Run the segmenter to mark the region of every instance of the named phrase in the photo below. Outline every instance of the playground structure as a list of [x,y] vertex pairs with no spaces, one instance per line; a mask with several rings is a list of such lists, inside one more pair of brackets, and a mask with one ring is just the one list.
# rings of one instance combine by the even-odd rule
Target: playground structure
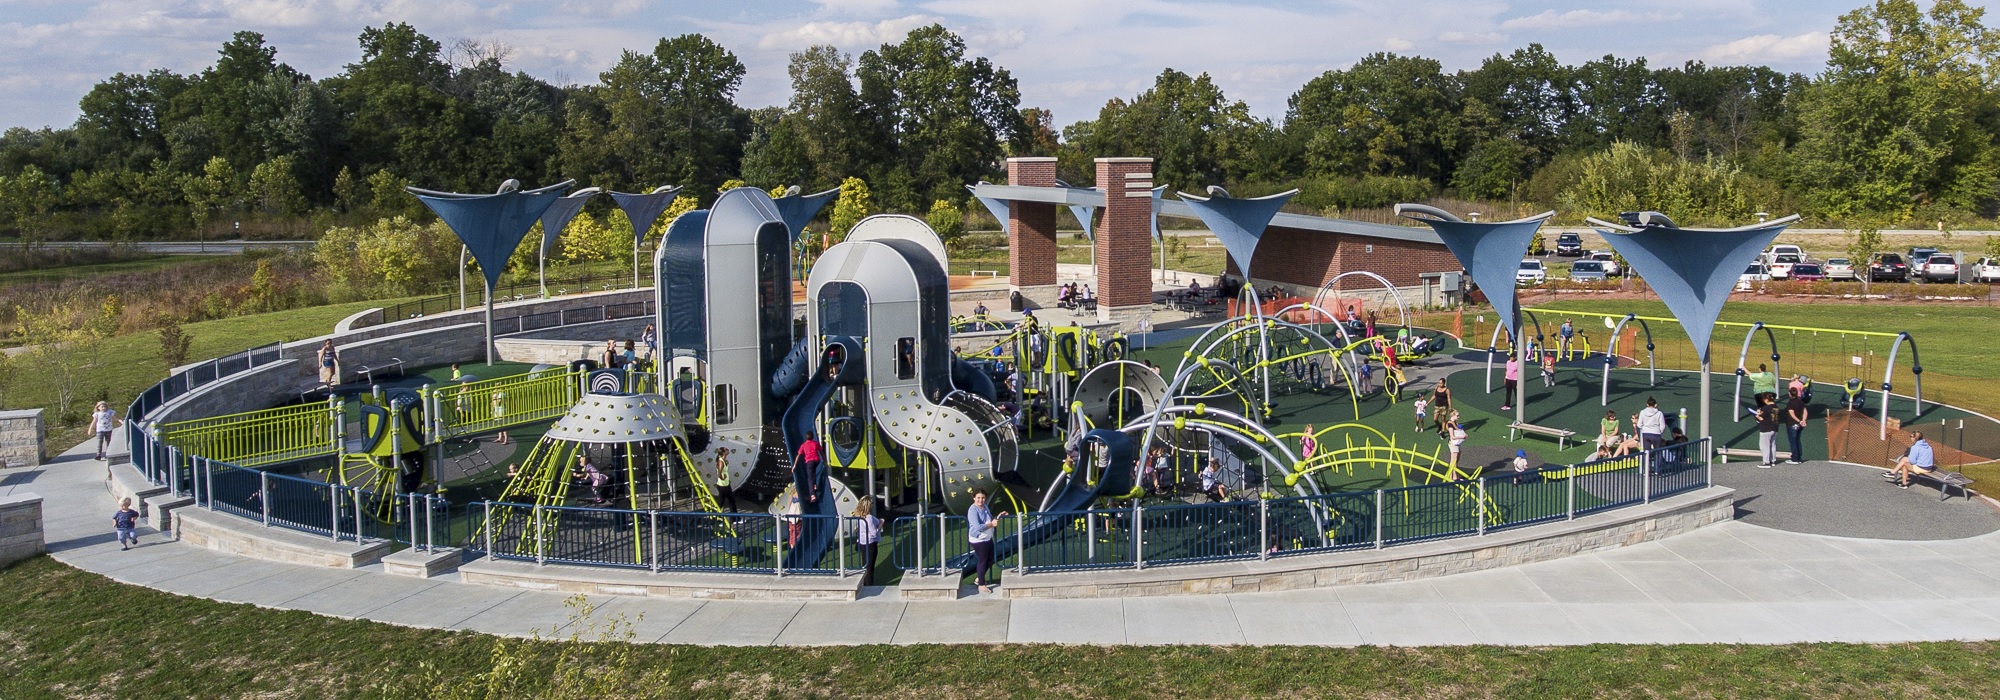
[[[947,249],[922,220],[889,214],[867,218],[819,256],[803,283],[803,318],[792,307],[799,232],[831,193],[777,197],[746,187],[672,220],[653,253],[658,356],[613,371],[586,361],[486,379],[334,387],[302,404],[159,424],[135,433],[147,475],[207,506],[310,532],[462,548],[498,560],[622,567],[661,572],[844,574],[866,566],[852,542],[854,506],[867,501],[888,519],[889,564],[919,575],[968,568],[964,513],[977,489],[1009,516],[996,534],[996,557],[1016,572],[1152,566],[1325,553],[1490,532],[1654,501],[1708,486],[1711,450],[1706,438],[1634,455],[1514,469],[1489,458],[1461,462],[1438,438],[1401,434],[1387,411],[1403,404],[1410,371],[1451,348],[1448,337],[1411,326],[1411,309],[1389,278],[1365,270],[1337,273],[1304,302],[1268,304],[1247,284],[1233,314],[1193,335],[1136,352],[1118,324],[1061,325],[951,316]],[[1433,225],[1476,280],[1510,272],[1520,253],[1508,251],[1548,217],[1475,225],[1438,210],[1403,207]],[[524,458],[473,465],[503,482],[495,496],[456,501],[441,495],[448,445],[474,445],[495,432],[547,426]],[[1208,197],[1181,196],[1186,208],[1212,225],[1246,279],[1264,229],[1286,196],[1240,201],[1215,188]],[[1503,320],[1486,346],[1489,374],[1502,340],[1517,359],[1551,346],[1540,309],[1515,309],[1511,279],[1489,293]],[[1628,327],[1644,334],[1650,387],[1658,376],[1654,327],[1675,319],[1602,314],[1609,326],[1597,395],[1606,406],[1621,353],[1638,353]],[[1343,282],[1355,277],[1382,286],[1395,324],[1364,324],[1339,301]],[[1750,340],[1762,332],[1779,361],[1774,331],[1839,332],[1749,323]],[[823,444],[821,464],[797,463],[808,439]],[[1591,362],[1594,348],[1582,338],[1562,360]],[[1863,338],[1893,337],[1891,366],[1908,335],[1849,332]],[[1514,400],[1514,427],[1525,424],[1526,400]],[[1890,388],[1886,371],[1880,400],[1885,419]]]

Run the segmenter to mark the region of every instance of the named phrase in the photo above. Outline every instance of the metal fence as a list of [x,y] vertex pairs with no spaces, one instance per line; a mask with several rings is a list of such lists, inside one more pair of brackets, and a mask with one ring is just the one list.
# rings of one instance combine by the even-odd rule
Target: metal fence
[[[483,303],[483,286],[468,288],[462,306],[460,296],[456,290],[396,304],[383,309],[382,322],[387,323],[475,307]],[[574,292],[583,293],[631,288],[632,275],[628,273],[608,273],[577,278],[548,280],[550,295],[559,296]],[[503,285],[493,290],[496,303],[541,297],[541,285],[536,282]]]
[[454,546],[449,502],[439,496],[424,494],[398,494],[386,496],[364,489],[238,466],[217,460],[196,457],[186,460],[186,494],[192,496],[199,507],[260,522],[264,525],[328,537],[331,541],[374,542],[388,541],[409,545],[426,551],[439,546]]
[[164,446],[155,444],[146,431],[145,422],[153,411],[180,397],[220,379],[283,359],[283,343],[275,342],[192,365],[139,393],[128,407],[126,413],[126,429],[134,466],[156,483],[163,483],[164,476],[155,465],[156,460],[164,457]]
[[[848,575],[860,572],[865,565],[853,535],[858,531],[857,518],[820,515],[727,514],[548,506],[495,502],[474,503],[473,534],[467,541],[468,549],[502,560],[617,567],[649,570],[772,575]],[[798,534],[833,527],[832,541],[817,562],[788,562],[802,544],[792,525],[796,524]]]

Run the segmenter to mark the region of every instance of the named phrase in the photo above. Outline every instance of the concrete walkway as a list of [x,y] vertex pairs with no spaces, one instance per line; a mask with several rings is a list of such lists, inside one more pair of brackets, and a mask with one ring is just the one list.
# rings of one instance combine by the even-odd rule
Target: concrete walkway
[[[872,590],[863,601],[839,603],[715,601],[610,597],[597,599],[596,625],[622,614],[642,641],[716,645],[934,643],[1430,645],[1855,641],[1872,642],[2000,638],[2000,533],[1938,542],[1856,539],[1789,532],[1737,522],[1656,543],[1545,563],[1418,582],[1277,593],[1084,600],[1004,600],[976,596],[949,602],[903,601],[895,589]],[[145,529],[141,547],[121,552],[111,539],[104,466],[79,447],[45,468],[0,471],[0,493],[35,492],[43,496],[50,551],[59,561],[124,582],[180,594],[412,626],[514,635],[587,633],[589,623],[575,623],[562,594],[470,585],[451,577],[425,580],[382,574],[379,568],[335,570],[246,559],[168,541]],[[1938,508],[1985,508],[1984,504],[1955,501]]]

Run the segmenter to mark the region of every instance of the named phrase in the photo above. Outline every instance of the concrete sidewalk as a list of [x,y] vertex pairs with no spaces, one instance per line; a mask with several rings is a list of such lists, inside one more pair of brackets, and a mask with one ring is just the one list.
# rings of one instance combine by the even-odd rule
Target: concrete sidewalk
[[[335,570],[251,560],[168,541],[146,529],[139,548],[121,552],[111,538],[104,466],[79,447],[44,468],[0,471],[0,493],[35,491],[43,496],[50,553],[64,563],[127,583],[181,594],[409,626],[467,630],[514,636],[583,634],[617,616],[636,621],[637,640],[712,645],[938,643],[1425,645],[1493,644],[1886,642],[2000,638],[2000,533],[1945,541],[1896,541],[1819,536],[1730,522],[1669,540],[1551,562],[1416,582],[1273,593],[1085,600],[1006,600],[973,595],[957,601],[903,601],[895,588],[876,590],[857,603],[773,602],[602,597],[592,622],[575,622],[566,595],[464,584],[452,576],[429,580],[386,575],[378,568]],[[1938,507],[1985,507],[1960,501]]]

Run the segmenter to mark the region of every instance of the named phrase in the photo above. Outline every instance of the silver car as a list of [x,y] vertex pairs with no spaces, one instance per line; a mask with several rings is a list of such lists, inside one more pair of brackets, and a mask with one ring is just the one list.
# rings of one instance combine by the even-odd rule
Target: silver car
[[1596,260],[1579,260],[1571,264],[1569,278],[1573,281],[1593,281],[1600,282],[1607,279],[1604,263]]

